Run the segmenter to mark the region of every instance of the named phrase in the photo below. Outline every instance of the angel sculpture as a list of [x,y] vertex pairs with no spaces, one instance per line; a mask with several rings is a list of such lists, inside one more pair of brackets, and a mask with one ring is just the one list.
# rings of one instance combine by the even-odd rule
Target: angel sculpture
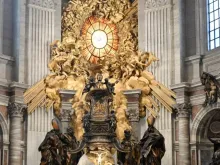
[[220,97],[220,93],[219,88],[220,90],[220,85],[219,83],[214,76],[208,73],[204,72],[203,73],[201,76],[201,80],[202,84],[203,85],[205,86],[204,90],[206,94],[206,99],[204,103],[204,106],[209,105],[216,103],[219,97]]
[[96,88],[94,87],[96,87],[96,83],[94,78],[92,77],[89,78],[89,83],[87,83],[83,91],[83,94],[89,92],[92,87]]
[[103,84],[105,84],[109,93],[115,95],[114,90],[115,83],[116,84],[119,82],[117,81],[114,83],[110,83],[108,78],[105,78],[105,80]]

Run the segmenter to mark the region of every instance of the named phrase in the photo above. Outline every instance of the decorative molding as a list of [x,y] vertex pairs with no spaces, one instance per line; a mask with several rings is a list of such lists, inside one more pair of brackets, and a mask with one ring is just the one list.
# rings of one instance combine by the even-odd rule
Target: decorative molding
[[199,95],[195,95],[190,97],[190,101],[192,105],[192,106],[197,105],[202,105],[204,103],[205,99],[205,94],[201,94]]
[[12,82],[9,84],[10,88],[17,88],[25,90],[29,88],[30,86],[26,84],[17,82]]
[[139,113],[139,101],[141,93],[141,90],[139,89],[135,90],[129,90],[123,91],[123,94],[126,96],[127,100],[127,108],[126,113],[130,122],[138,122],[140,120]]
[[128,116],[128,120],[131,122],[138,122],[140,119],[139,114],[139,110],[138,106],[140,105],[135,106],[137,107],[128,107],[128,109],[126,111],[126,115]]
[[127,90],[123,91],[123,94],[126,95],[137,95],[139,97],[141,93],[141,89],[136,89],[134,90]]
[[169,3],[170,5],[170,0],[146,0],[146,4],[145,5],[146,9],[157,8],[168,5]]
[[25,113],[26,106],[22,104],[18,103],[12,103],[10,102],[8,106],[8,109],[10,117],[23,117],[24,111]]
[[172,90],[176,90],[184,88],[184,89],[188,89],[190,87],[190,83],[186,82],[182,82],[182,83],[170,85],[170,87]]
[[10,100],[11,102],[15,102],[21,104],[25,103],[24,102],[24,100],[23,96],[14,96],[16,95],[12,96],[11,95]]
[[33,5],[45,8],[51,9],[55,9],[57,5],[58,4],[54,1],[56,0],[30,0],[29,4],[32,5]]
[[63,102],[68,103],[69,103],[69,100],[73,98],[76,93],[76,90],[66,90],[63,89],[59,90],[59,93],[61,97],[62,103],[65,103]]
[[14,57],[2,54],[0,54],[0,58],[1,60],[5,60],[13,62],[15,61]]
[[194,56],[190,56],[185,58],[185,62],[192,62],[193,63],[195,61],[199,61],[204,57],[201,55],[192,55]]
[[9,98],[9,96],[4,95],[0,94],[0,105],[7,106],[8,106]]
[[11,83],[0,80],[0,88],[8,89],[10,84]]
[[185,118],[189,117],[190,111],[191,113],[192,105],[189,103],[184,103],[180,104],[176,104],[175,109],[176,107],[177,113],[179,118],[183,118],[181,117]]
[[70,109],[66,110],[68,109],[62,109],[62,111],[59,117],[61,121],[70,121],[71,120],[71,116],[73,111]]

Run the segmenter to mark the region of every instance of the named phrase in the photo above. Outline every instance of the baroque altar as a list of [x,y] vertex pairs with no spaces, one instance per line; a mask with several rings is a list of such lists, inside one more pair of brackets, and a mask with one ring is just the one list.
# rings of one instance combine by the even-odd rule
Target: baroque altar
[[[156,80],[155,77],[148,69],[151,64],[159,60],[153,53],[147,52],[143,52],[138,49],[138,40],[137,13],[134,13],[129,16],[125,16],[132,8],[130,1],[124,0],[71,0],[63,10],[62,23],[62,41],[57,40],[51,43],[51,59],[48,65],[51,73],[34,85],[24,93],[24,101],[28,106],[29,115],[39,107],[44,107],[48,111],[52,106],[58,119],[63,114],[62,105],[64,100],[60,91],[64,90],[76,92],[66,102],[72,111],[66,124],[71,126],[74,131],[74,136],[79,144],[76,148],[70,150],[69,153],[75,153],[84,149],[85,153],[96,163],[99,158],[100,154],[105,152],[103,146],[109,155],[113,153],[117,150],[121,152],[127,152],[132,150],[131,143],[133,137],[135,137],[134,128],[139,119],[145,117],[147,110],[155,119],[160,109],[159,105],[163,105],[165,109],[172,113],[173,106],[175,105],[175,93]],[[133,97],[126,91],[130,90],[138,91]],[[90,154],[88,150],[92,150]],[[133,101],[133,104],[128,103]]]

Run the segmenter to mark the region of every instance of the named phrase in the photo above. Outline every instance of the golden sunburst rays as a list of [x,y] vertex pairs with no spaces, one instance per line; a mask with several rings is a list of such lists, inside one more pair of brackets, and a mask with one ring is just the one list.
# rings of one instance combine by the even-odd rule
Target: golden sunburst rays
[[103,60],[105,56],[114,56],[116,52],[118,49],[118,41],[119,43],[118,31],[116,25],[112,23],[109,23],[109,21],[105,19],[99,18],[97,18],[93,16],[90,16],[85,22],[82,28],[81,32],[86,44],[86,48],[82,50],[81,54],[89,61],[96,64],[101,60]]
[[48,100],[47,99],[45,88],[46,89],[45,79],[44,78],[35,84],[25,92],[23,96],[24,96],[24,103],[28,105],[28,113],[32,113],[38,107],[47,107],[48,109],[52,107],[53,103],[52,104],[50,103],[54,101]]
[[150,85],[150,87],[152,91],[151,90],[151,95],[155,97],[156,99],[157,100],[170,112],[172,113],[172,108],[176,103],[175,99],[173,98],[177,97],[173,94],[172,95],[167,93],[168,90],[169,92],[169,89],[167,88],[161,88],[160,85],[162,84],[159,84],[155,86],[154,85]]

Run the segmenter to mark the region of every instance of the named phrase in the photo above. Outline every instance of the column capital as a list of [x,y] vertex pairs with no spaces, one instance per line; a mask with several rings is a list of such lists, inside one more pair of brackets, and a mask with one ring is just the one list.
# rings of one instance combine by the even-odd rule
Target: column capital
[[29,3],[29,4],[37,6],[46,8],[51,9],[55,9],[57,5],[56,1],[54,0],[42,0],[44,1],[40,0],[30,0]]
[[146,9],[157,8],[165,6],[170,4],[172,2],[169,0],[146,0],[146,4],[145,5]]
[[177,114],[179,118],[185,117],[189,117],[192,107],[193,106],[189,103],[182,103],[180,104],[176,104],[175,107],[177,111]]
[[26,109],[26,106],[23,104],[12,102],[11,101],[8,105],[8,112],[10,117],[22,117],[23,116]]

